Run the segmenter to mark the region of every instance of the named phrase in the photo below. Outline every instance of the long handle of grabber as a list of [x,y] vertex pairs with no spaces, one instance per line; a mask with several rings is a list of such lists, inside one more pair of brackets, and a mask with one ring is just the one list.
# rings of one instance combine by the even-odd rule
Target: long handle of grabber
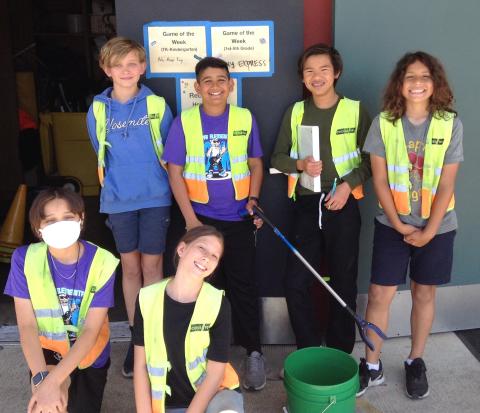
[[343,307],[347,307],[347,305],[342,299],[327,283],[310,264],[300,253],[288,240],[280,231],[263,213],[258,207],[254,206],[252,207],[254,214],[260,218],[270,226],[275,234],[279,237],[300,260],[310,271],[334,297],[339,303]]

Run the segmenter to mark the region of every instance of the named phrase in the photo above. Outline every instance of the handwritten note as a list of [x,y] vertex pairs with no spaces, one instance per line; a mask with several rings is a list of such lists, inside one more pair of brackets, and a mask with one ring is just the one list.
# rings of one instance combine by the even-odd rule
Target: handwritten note
[[259,73],[266,72],[270,72],[270,35],[269,26],[212,26],[211,32],[212,55],[223,59],[228,62],[231,73],[243,73],[254,72]]
[[193,73],[197,62],[207,55],[206,29],[205,26],[150,26],[148,29],[148,42],[150,73]]

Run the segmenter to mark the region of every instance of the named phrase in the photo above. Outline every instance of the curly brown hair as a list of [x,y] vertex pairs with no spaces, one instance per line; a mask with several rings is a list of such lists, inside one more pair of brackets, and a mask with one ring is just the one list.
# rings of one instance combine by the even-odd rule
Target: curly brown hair
[[393,122],[401,118],[406,113],[406,101],[402,94],[402,90],[405,74],[409,66],[418,61],[425,65],[428,69],[431,75],[433,83],[433,95],[430,97],[428,110],[436,117],[445,118],[453,114],[456,116],[457,112],[453,109],[454,96],[448,82],[446,74],[443,66],[438,59],[427,53],[422,51],[407,53],[398,61],[394,70],[391,75],[384,92],[383,99],[382,111],[386,112],[388,119]]

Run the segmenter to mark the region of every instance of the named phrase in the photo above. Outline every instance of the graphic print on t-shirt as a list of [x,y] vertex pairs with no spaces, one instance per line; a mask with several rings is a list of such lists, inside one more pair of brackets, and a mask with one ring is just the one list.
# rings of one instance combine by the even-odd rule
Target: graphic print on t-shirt
[[[78,290],[74,290],[66,288],[57,288],[57,295],[62,309],[64,325],[69,325],[78,326],[78,320],[80,307],[84,291]],[[68,332],[70,341],[76,340],[76,333],[70,331]]]
[[424,153],[425,148],[425,144],[422,138],[413,138],[408,141],[407,150],[409,159],[411,164],[410,173],[410,181],[412,185],[411,198],[412,202],[418,202],[421,194],[419,192],[421,189],[423,177]]
[[227,143],[228,134],[207,134],[203,136],[205,155],[205,162],[206,180],[225,180],[231,178],[231,169]]

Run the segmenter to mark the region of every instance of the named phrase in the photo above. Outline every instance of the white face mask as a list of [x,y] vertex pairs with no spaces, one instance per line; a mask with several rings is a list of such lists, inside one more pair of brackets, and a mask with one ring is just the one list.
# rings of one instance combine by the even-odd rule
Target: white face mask
[[75,243],[78,239],[80,234],[81,228],[81,221],[61,221],[48,225],[39,231],[42,236],[43,241],[49,246],[53,248],[60,249],[64,249],[69,247]]

